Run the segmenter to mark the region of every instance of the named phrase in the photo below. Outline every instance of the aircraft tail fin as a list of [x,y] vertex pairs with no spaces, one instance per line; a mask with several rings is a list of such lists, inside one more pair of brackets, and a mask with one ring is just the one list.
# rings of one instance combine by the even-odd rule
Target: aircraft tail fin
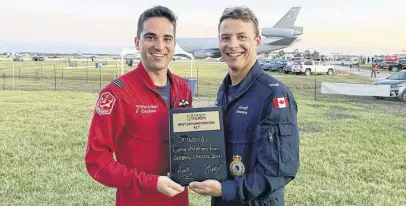
[[[301,7],[293,7],[277,22],[274,26],[274,28],[292,28],[295,26],[293,26],[296,20],[298,15],[301,10]],[[303,31],[303,28],[301,27],[297,27],[300,29]]]

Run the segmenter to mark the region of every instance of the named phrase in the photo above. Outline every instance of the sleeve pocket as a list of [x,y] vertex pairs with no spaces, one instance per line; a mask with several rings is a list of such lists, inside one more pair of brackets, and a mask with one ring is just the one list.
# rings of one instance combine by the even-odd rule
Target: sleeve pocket
[[281,137],[282,136],[288,136],[292,135],[293,132],[295,128],[294,124],[290,123],[279,123],[278,125]]
[[287,175],[295,175],[299,166],[299,138],[297,130],[296,125],[291,123],[279,123],[278,125],[279,133],[278,138],[280,143],[279,147],[280,151],[280,161],[281,161],[279,165],[280,173]]
[[296,128],[294,124],[290,123],[279,123],[278,125],[280,136],[280,141],[281,161],[284,163],[292,161],[296,161],[298,156],[298,138],[296,134]]

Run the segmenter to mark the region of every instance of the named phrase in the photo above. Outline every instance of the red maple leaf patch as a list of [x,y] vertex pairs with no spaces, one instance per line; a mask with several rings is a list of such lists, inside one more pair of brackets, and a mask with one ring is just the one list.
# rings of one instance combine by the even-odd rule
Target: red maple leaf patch
[[273,99],[274,107],[275,108],[288,108],[289,106],[289,102],[287,97],[282,97],[280,98],[275,98]]

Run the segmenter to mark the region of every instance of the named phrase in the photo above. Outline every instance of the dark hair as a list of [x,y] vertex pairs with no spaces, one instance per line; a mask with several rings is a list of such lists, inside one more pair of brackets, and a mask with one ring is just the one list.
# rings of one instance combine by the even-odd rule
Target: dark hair
[[226,8],[223,12],[222,16],[220,18],[218,26],[218,30],[220,30],[220,26],[223,20],[228,19],[236,19],[241,20],[245,22],[252,22],[254,25],[255,37],[258,37],[259,35],[258,19],[257,18],[255,15],[249,8],[245,7],[235,7],[231,8]]
[[176,24],[177,18],[175,14],[168,8],[163,6],[156,6],[154,7],[149,9],[143,12],[140,16],[138,20],[137,37],[140,38],[140,36],[143,30],[143,26],[144,22],[150,18],[155,17],[162,17],[166,18],[173,24],[174,28],[174,36],[176,32]]

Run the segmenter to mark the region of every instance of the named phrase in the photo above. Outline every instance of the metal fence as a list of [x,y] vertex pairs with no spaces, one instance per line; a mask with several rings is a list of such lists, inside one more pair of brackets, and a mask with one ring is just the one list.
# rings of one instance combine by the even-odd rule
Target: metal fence
[[[58,60],[36,61],[27,60],[22,62],[15,62],[11,60],[0,60],[0,81],[2,90],[15,90],[36,91],[45,90],[87,92],[97,93],[114,79],[118,77],[123,73],[131,71],[138,63],[136,60],[131,67],[126,64],[122,65],[120,60],[100,60],[94,61],[77,59],[79,60],[56,59]],[[297,94],[303,94],[308,98],[314,100],[325,100],[329,99],[349,101],[363,101],[370,104],[374,97],[356,96],[347,96],[321,93],[321,83],[324,82],[371,84],[370,80],[361,78],[354,76],[340,76],[336,74],[332,76],[326,75],[313,75],[309,76],[299,75],[288,75],[280,73],[270,73],[289,87],[293,91]],[[185,78],[192,77],[196,79],[196,85],[193,86],[195,96],[213,98],[217,93],[218,88],[227,72],[226,64],[219,62],[210,62],[198,61],[194,62],[186,61],[176,61],[170,63],[170,68],[176,74]]]
[[[138,62],[134,60],[132,68],[126,64],[122,65],[120,60],[99,60],[95,61],[85,60],[75,60],[57,59],[59,60],[36,61],[28,60],[21,62],[15,62],[11,60],[0,60],[0,66],[1,90],[8,90],[39,91],[43,90],[64,91],[93,92],[98,92],[113,80],[119,77],[119,76],[132,70],[137,66]],[[193,89],[196,96],[211,96],[216,93],[219,86],[227,71],[224,65],[217,62],[207,62],[199,63],[186,61],[171,62],[169,66],[174,73],[182,77],[187,78],[193,77],[197,82]],[[220,71],[215,71],[217,67],[222,68]],[[199,67],[200,69],[200,77],[199,74]]]
[[28,61],[16,62],[8,60],[2,60],[0,63],[0,75],[2,82],[2,90],[64,90],[90,92],[97,92],[111,81],[119,76],[124,72],[128,72],[131,68],[126,65],[122,67],[120,61],[101,61],[95,62],[83,60],[81,61],[57,60],[51,61]]

